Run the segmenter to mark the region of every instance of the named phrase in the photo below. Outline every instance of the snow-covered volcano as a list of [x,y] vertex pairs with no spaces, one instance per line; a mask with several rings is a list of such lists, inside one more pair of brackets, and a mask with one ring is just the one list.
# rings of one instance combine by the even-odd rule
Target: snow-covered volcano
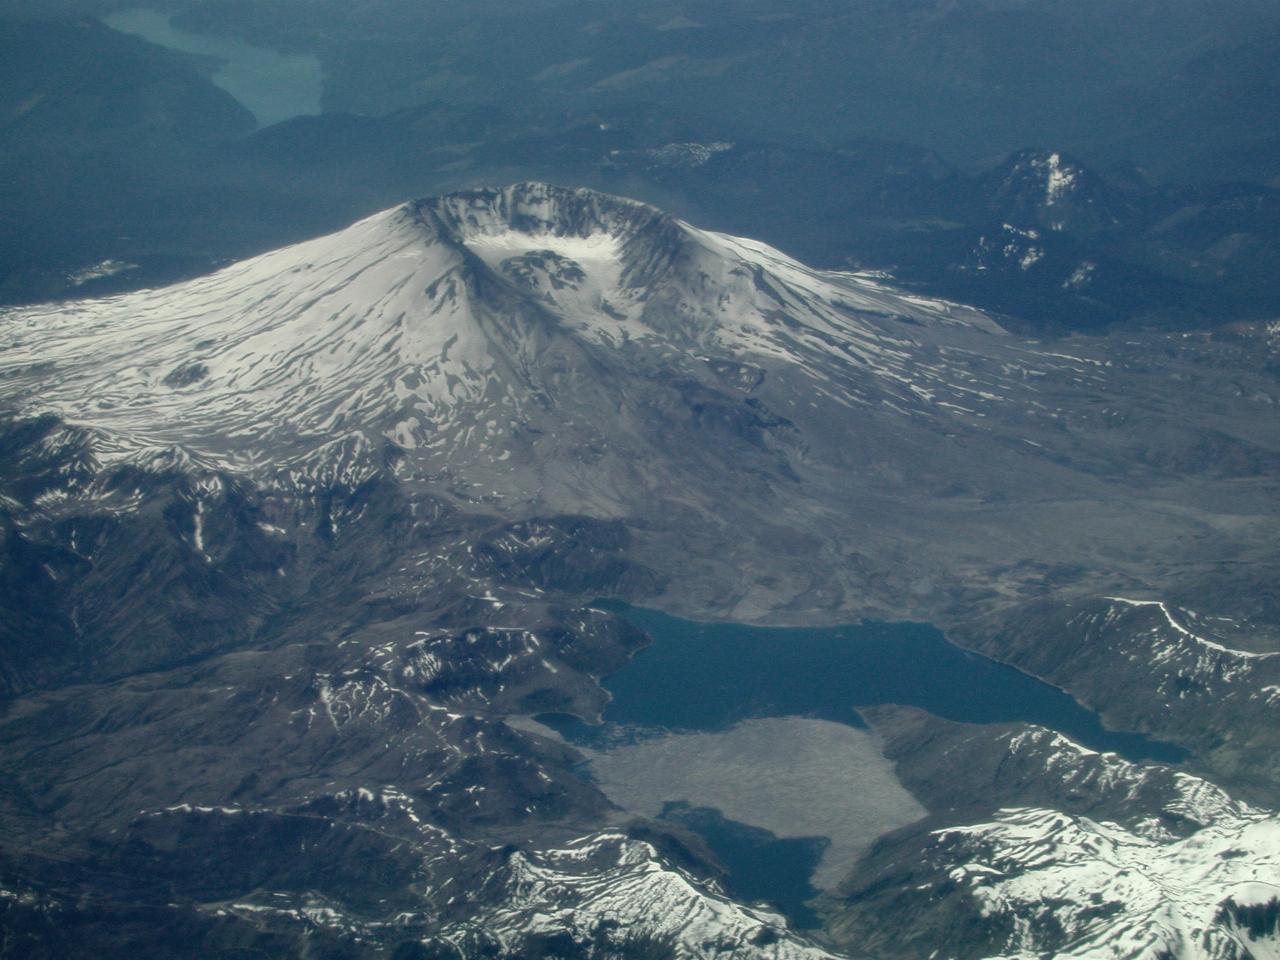
[[[644,204],[585,190],[527,183],[406,203],[334,234],[263,255],[180,285],[107,298],[0,311],[0,409],[25,416],[52,412],[84,436],[85,477],[122,464],[238,476],[269,489],[325,490],[392,476],[405,495],[427,494],[514,518],[571,514],[632,522],[655,569],[697,555],[709,582],[740,581],[741,594],[709,586],[738,617],[756,617],[784,597],[859,611],[902,612],[903,583],[866,572],[885,564],[921,583],[992,575],[989,557],[1015,576],[1014,592],[1047,563],[1093,571],[1101,543],[1123,576],[1135,575],[1131,543],[1150,543],[1152,557],[1174,550],[1182,508],[1153,505],[1150,472],[1228,468],[1237,476],[1266,476],[1274,433],[1236,403],[1187,386],[1221,358],[1187,354],[1185,337],[1044,343],[1012,336],[981,311],[904,291],[886,276],[815,270],[760,242],[701,230]],[[813,600],[811,556],[826,551],[822,574],[843,579]],[[972,543],[991,536],[993,510],[1006,516],[999,545],[975,554]],[[779,550],[805,567],[791,581],[777,578]],[[945,594],[925,585],[918,594],[931,605]],[[844,561],[852,542],[860,545],[857,563]]]
[[548,430],[548,405],[575,406],[582,390],[564,391],[566,374],[631,356],[627,363],[732,360],[759,366],[782,364],[804,373],[815,391],[847,404],[883,391],[906,402],[938,378],[912,356],[922,326],[1001,332],[978,311],[899,293],[875,277],[813,271],[763,244],[699,230],[645,205],[585,191],[528,183],[497,190],[462,193],[388,209],[335,234],[263,255],[184,284],[104,299],[12,311],[2,319],[0,369],[25,402],[109,433],[118,443],[175,444],[225,463],[241,465],[292,456],[351,433],[388,438],[405,450],[502,455],[519,429]]

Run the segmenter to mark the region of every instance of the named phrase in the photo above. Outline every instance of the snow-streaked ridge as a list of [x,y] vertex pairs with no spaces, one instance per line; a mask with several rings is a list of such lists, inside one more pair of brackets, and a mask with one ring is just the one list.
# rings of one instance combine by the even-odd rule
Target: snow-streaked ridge
[[1269,652],[1263,653],[1247,651],[1231,648],[1194,632],[1177,620],[1165,602],[1157,600],[1140,600],[1114,596],[1104,598],[1110,601],[1133,607],[1151,607],[1159,610],[1169,627],[1182,636],[1207,649],[1235,658],[1246,659],[1272,659],[1280,657],[1280,652]]
[[833,960],[837,956],[806,942],[787,932],[785,920],[768,910],[745,907],[693,882],[690,878],[662,862],[652,844],[615,833],[601,833],[582,838],[558,849],[513,855],[506,880],[507,894],[498,906],[448,934],[448,939],[459,942],[474,928],[511,946],[530,933],[565,932],[579,940],[587,940],[603,920],[615,925],[621,934],[633,932],[669,942],[674,956],[686,960],[726,956],[748,957],[763,960]]
[[1133,764],[1113,754],[1098,754],[1053,731],[1032,728],[1008,736],[1009,754],[1041,757],[1045,776],[1075,795],[1094,797],[1123,821],[1074,814],[1039,805],[999,809],[989,821],[935,830],[930,847],[935,866],[965,890],[994,929],[1008,930],[1000,957],[1033,958],[1049,952],[1061,957],[1203,960],[1232,960],[1271,955],[1280,945],[1275,930],[1254,941],[1231,920],[1230,907],[1262,906],[1280,894],[1280,816],[1235,799],[1211,782],[1158,764]]
[[[981,906],[982,915],[1012,922],[1006,957],[1038,957],[1048,948],[1063,957],[1202,958],[1240,960],[1256,948],[1241,941],[1241,933],[1219,918],[1228,899],[1240,906],[1264,903],[1280,894],[1280,818],[1261,812],[1219,821],[1181,839],[1161,843],[1115,824],[1040,808],[1002,809],[991,822],[942,830],[938,835],[957,864],[950,879],[965,886]],[[1065,946],[1054,947],[1045,942],[1046,931],[1059,927]]]

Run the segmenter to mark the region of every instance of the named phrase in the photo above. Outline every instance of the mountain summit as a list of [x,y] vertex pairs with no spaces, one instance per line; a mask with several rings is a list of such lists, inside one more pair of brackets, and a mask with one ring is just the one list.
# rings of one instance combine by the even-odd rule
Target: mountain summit
[[[494,433],[547,428],[547,406],[581,400],[584,369],[667,354],[678,367],[695,358],[796,364],[812,377],[818,390],[841,398],[885,390],[909,401],[903,367],[917,325],[951,325],[998,334],[998,327],[979,312],[901,294],[872,277],[814,272],[763,244],[701,231],[645,205],[586,191],[530,183],[403,204],[327,237],[272,252],[191,282],[104,300],[22,311],[9,324],[3,370],[40,393],[40,403],[78,422],[106,429],[127,445],[130,438],[163,439],[231,464],[279,459],[353,432],[388,438],[405,450],[432,450],[449,456],[508,448]],[[868,375],[864,385],[828,386],[832,362],[851,363]]]

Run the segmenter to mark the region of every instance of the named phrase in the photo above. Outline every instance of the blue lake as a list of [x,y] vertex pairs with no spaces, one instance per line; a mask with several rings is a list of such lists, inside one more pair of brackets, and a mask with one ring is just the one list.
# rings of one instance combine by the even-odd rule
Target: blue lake
[[265,126],[300,115],[314,115],[321,113],[322,73],[320,61],[311,55],[282,54],[274,50],[249,44],[237,38],[196,34],[174,27],[168,14],[147,8],[131,8],[103,16],[103,22],[117,31],[137,35],[154,44],[178,51],[214,58],[221,62],[210,79],[253,113],[259,124]]
[[[613,698],[604,714],[606,723],[702,731],[723,729],[747,718],[806,716],[864,727],[856,707],[889,704],[916,706],[945,719],[970,723],[1030,722],[1054,729],[1092,749],[1115,752],[1131,760],[1180,761],[1188,756],[1184,749],[1137,733],[1106,729],[1097,716],[1061,690],[1017,670],[949,643],[940,631],[928,624],[875,622],[826,628],[760,627],[688,621],[658,611],[606,603],[654,641],[603,684]],[[556,720],[576,737],[591,736],[588,725]]]

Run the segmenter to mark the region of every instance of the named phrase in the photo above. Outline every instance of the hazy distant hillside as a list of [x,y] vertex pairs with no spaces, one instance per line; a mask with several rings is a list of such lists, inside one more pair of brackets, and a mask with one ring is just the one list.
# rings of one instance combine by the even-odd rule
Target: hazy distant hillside
[[[1280,157],[1274,140],[1276,47],[1280,8],[1260,0],[1054,3],[1047,0],[928,2],[806,0],[781,6],[756,0],[646,4],[617,0],[556,0],[454,4],[398,0],[379,4],[314,0],[171,0],[153,5],[174,10],[186,29],[231,33],[274,48],[318,53],[324,64],[326,109],[376,115],[434,100],[477,103],[516,102],[524,107],[594,109],[637,99],[676,103],[708,119],[705,136],[801,140],[833,144],[853,136],[876,136],[924,144],[960,162],[993,161],[1024,146],[1069,148],[1095,164],[1130,161],[1163,178],[1237,177],[1268,180],[1280,174]],[[0,15],[46,16],[64,10],[99,13],[138,5],[117,0],[64,0],[55,4],[5,0]],[[1190,126],[1213,136],[1184,136]]]

